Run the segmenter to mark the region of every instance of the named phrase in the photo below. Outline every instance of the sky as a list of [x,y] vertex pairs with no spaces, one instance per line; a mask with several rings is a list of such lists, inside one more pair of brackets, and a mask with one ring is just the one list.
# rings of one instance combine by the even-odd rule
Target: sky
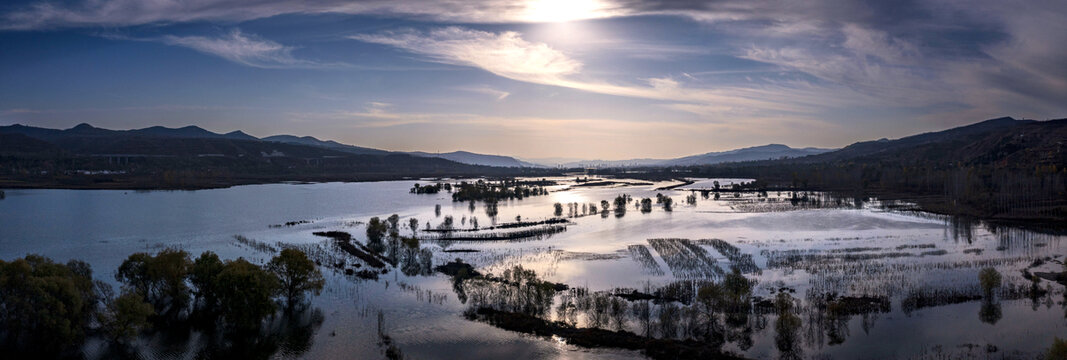
[[240,130],[259,137],[280,134],[308,135],[355,145],[391,150],[442,152],[462,150],[527,158],[595,159],[667,158],[774,143],[800,147],[840,147],[854,142],[940,130],[1002,116],[1043,120],[1067,116],[1067,1],[944,0],[904,1],[779,0],[661,1],[613,0],[450,0],[438,1],[116,0],[8,1],[0,3],[0,123],[66,128],[82,123],[111,129],[196,125],[217,132]]

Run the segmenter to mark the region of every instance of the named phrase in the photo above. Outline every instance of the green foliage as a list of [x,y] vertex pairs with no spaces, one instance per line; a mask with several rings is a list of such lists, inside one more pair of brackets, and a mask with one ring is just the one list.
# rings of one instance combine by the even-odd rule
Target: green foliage
[[240,257],[236,260],[226,262],[222,270],[216,277],[217,294],[222,315],[229,323],[239,328],[254,328],[258,327],[263,318],[275,312],[276,308],[273,297],[279,289],[279,280],[274,275]]
[[30,354],[54,354],[66,351],[80,343],[94,315],[97,299],[95,291],[96,287],[91,277],[91,269],[84,262],[72,261],[67,264],[58,264],[47,258],[36,255],[29,255],[24,258],[8,262],[0,261],[0,334],[1,348],[9,355],[21,353]]
[[186,280],[192,267],[192,263],[187,252],[177,249],[164,249],[154,256],[144,253],[137,253],[129,256],[120,266],[115,276],[116,280],[122,282],[136,291],[145,295],[148,302],[154,305],[158,313],[175,312],[180,311],[187,304],[190,292],[186,284]]
[[195,288],[200,301],[203,306],[208,309],[214,309],[217,305],[217,291],[215,283],[216,277],[222,270],[224,265],[217,255],[210,251],[206,251],[199,256],[194,262],[189,275],[190,281]]
[[267,265],[267,269],[279,279],[282,295],[286,298],[287,309],[293,309],[296,303],[300,301],[306,292],[311,292],[318,296],[325,283],[322,273],[303,251],[296,249],[283,249],[278,256],[274,257]]
[[100,317],[100,322],[103,329],[114,341],[122,342],[133,338],[141,331],[151,326],[148,320],[155,312],[152,305],[145,302],[143,295],[130,291],[124,291],[119,297],[107,300],[105,310]]
[[1000,273],[995,268],[984,268],[979,273],[979,277],[980,285],[987,299],[991,299],[995,290],[1001,286],[1002,278]]

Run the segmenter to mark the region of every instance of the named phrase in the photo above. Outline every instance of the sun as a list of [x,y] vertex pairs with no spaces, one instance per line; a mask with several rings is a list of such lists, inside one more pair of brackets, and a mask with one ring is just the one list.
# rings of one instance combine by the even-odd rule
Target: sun
[[602,1],[596,0],[531,0],[526,3],[522,18],[527,21],[532,22],[563,22],[599,18],[608,16],[610,7]]

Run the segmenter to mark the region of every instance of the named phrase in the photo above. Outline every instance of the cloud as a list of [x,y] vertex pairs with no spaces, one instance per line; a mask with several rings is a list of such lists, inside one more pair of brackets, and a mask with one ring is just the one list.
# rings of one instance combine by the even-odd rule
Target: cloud
[[392,32],[370,35],[358,35],[350,37],[356,40],[393,46],[414,53],[426,56],[434,61],[456,65],[477,67],[500,76],[516,80],[543,84],[559,82],[564,76],[579,72],[583,64],[542,43],[533,43],[523,40],[519,33],[510,31],[494,33],[457,27],[447,27],[433,30],[425,34],[413,31]]
[[657,100],[727,104],[752,111],[805,111],[813,107],[830,106],[854,99],[844,95],[829,99],[808,94],[811,90],[784,85],[760,88],[740,88],[736,87],[700,88],[687,87],[676,79],[668,77],[644,79],[646,85],[613,83],[597,79],[590,79],[582,75],[583,63],[543,43],[526,41],[518,32],[508,31],[497,33],[451,26],[423,32],[411,30],[355,35],[352,39],[391,46],[412,53],[424,56],[427,60],[441,63],[478,68],[508,79],[537,84],[555,86],[601,94]]
[[492,97],[498,101],[502,101],[511,95],[509,92],[500,90],[488,86],[484,86],[468,87],[459,87],[456,89],[460,90],[488,95]]
[[271,0],[248,1],[240,0],[192,0],[184,1],[162,0],[98,0],[52,1],[44,0],[20,7],[2,16],[0,28],[15,30],[33,30],[84,27],[105,27],[176,23],[200,21],[243,21],[266,18],[286,14],[362,14],[409,17],[452,22],[483,23],[517,23],[566,21],[602,18],[623,15],[627,10],[610,1],[598,0],[544,0],[522,1],[500,0],[408,0],[404,1],[386,0],[329,0],[307,1]]
[[236,63],[259,68],[313,68],[339,66],[339,64],[325,64],[307,60],[297,59],[292,56],[293,47],[285,46],[276,42],[251,35],[247,35],[236,29],[219,37],[189,36],[181,36],[167,35],[155,40],[171,45],[186,47],[207,54],[217,56]]
[[[710,117],[708,110],[729,108],[731,112],[764,115],[769,112],[815,113],[833,107],[951,108],[956,117],[986,117],[1006,114],[1035,117],[1061,116],[1067,109],[1067,46],[1067,9],[1062,0],[1033,0],[1019,3],[991,0],[835,1],[724,0],[716,1],[644,0],[408,0],[328,0],[296,2],[283,0],[72,0],[49,0],[11,6],[0,17],[0,29],[21,30],[116,27],[194,22],[238,22],[287,14],[359,14],[438,23],[516,24],[656,15],[692,19],[714,34],[717,54],[765,63],[785,74],[753,75],[749,85],[696,80],[679,73],[658,75],[656,79],[589,78],[586,63],[547,44],[526,40],[518,32],[491,32],[452,27],[423,32],[407,31],[360,35],[356,39],[392,46],[442,64],[474,67],[513,80],[605,94],[692,105],[672,109],[702,109],[699,114]],[[305,67],[314,64],[294,58],[290,47],[252,37],[232,34],[218,38],[172,37],[168,41],[243,64],[262,67]],[[625,57],[669,61],[705,54],[702,48],[623,39],[614,48]]]

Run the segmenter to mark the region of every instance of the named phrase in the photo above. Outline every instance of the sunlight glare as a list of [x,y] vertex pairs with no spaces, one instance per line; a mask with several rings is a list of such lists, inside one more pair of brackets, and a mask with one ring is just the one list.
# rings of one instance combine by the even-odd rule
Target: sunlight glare
[[608,5],[599,0],[532,0],[526,3],[524,14],[524,18],[528,21],[533,22],[563,22],[596,18],[607,16]]

